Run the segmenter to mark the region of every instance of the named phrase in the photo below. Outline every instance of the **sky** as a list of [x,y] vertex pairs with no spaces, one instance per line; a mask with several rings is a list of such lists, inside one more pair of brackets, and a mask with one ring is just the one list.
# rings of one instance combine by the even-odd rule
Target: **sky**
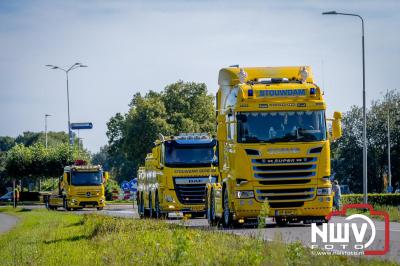
[[362,106],[361,22],[358,18],[345,16],[322,16],[320,12],[333,10],[363,15],[365,22],[365,40],[367,104],[381,97],[387,89],[399,89],[396,79],[400,57],[400,1],[353,1],[349,0],[339,1],[211,1],[156,0],[152,1],[78,1],[74,0],[40,1],[0,0],[0,136],[6,135],[15,137],[25,131],[44,131],[44,114],[52,114],[48,119],[48,131],[67,131],[67,102],[65,72],[45,68],[46,63],[66,68],[79,61],[89,67],[72,70],[69,75],[71,122],[93,122],[93,130],[80,130],[84,145],[92,152],[96,152],[107,143],[106,122],[118,112],[126,113],[132,96],[138,92],[145,93],[150,90],[161,91],[166,85],[180,80],[206,83],[210,93],[216,94],[219,69],[234,64],[242,66],[285,66],[308,65],[312,67],[316,83],[324,89],[329,115],[336,111],[348,111],[352,105]]

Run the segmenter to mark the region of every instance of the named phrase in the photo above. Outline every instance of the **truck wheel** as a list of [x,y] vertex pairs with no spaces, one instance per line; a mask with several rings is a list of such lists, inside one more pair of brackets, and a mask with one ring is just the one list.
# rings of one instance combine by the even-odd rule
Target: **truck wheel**
[[103,210],[103,207],[97,207],[98,212],[99,211]]
[[232,225],[232,216],[231,212],[229,208],[229,198],[226,188],[224,191],[224,197],[223,220],[223,224],[224,228],[230,228]]
[[[209,199],[209,203],[207,205],[207,217],[209,226],[213,227],[214,226],[216,225],[215,216],[215,193],[213,189],[212,188]],[[207,200],[208,202],[208,197]]]
[[153,218],[153,217],[154,213],[153,215],[152,202],[152,196],[150,192],[149,197],[149,218]]
[[67,211],[69,211],[70,210],[67,205],[67,201],[65,197],[63,199],[63,208]]
[[161,218],[161,214],[160,210],[159,201],[158,192],[156,192],[155,201],[155,211],[154,216],[156,219],[160,219]]
[[277,225],[281,227],[287,225],[288,221],[287,219],[279,217],[275,217],[275,221]]
[[139,216],[140,218],[144,218],[144,205],[143,196],[143,192],[141,192],[140,195],[140,205],[138,206],[138,210]]

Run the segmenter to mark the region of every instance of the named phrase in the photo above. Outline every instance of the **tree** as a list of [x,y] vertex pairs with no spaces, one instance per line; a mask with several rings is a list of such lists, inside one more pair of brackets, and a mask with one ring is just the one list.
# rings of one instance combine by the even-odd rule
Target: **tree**
[[37,144],[27,147],[22,144],[17,144],[7,152],[5,160],[5,175],[8,179],[12,178],[17,179],[29,178],[36,179],[42,177],[55,177],[62,174],[64,166],[72,164],[75,160],[80,159],[89,160],[90,158],[89,154],[75,149],[71,150],[67,144],[62,144],[54,147],[46,148],[41,144]]
[[[388,172],[388,168],[387,151],[388,147],[387,142],[387,116],[389,110],[390,116],[391,146],[392,180],[392,185],[400,182],[400,122],[400,93],[397,91],[390,91],[383,99],[372,102],[371,108],[367,112],[367,134],[368,156],[368,192],[380,192],[384,191],[384,178]],[[349,184],[350,188],[355,192],[362,192],[362,149],[363,145],[362,140],[362,109],[358,107],[353,106],[350,111],[344,114],[343,119],[343,134],[342,138],[332,144],[333,158],[333,169],[337,178],[343,183]]]
[[134,95],[129,105],[130,109],[127,114],[123,114],[118,113],[107,122],[108,149],[107,153],[112,159],[111,167],[118,181],[130,179],[134,176],[139,165],[143,164],[144,159],[153,146],[153,142],[157,139],[159,134],[168,135],[174,135],[184,132],[210,132],[212,135],[215,131],[215,117],[214,96],[207,94],[207,89],[205,83],[199,83],[178,81],[165,87],[162,92],[151,91],[143,96],[139,93]]

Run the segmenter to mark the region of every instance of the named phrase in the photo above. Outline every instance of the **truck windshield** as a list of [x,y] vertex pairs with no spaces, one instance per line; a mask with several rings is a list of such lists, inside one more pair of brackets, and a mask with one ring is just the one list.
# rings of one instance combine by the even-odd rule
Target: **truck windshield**
[[178,145],[171,143],[165,143],[165,165],[171,167],[209,167],[213,164],[216,165],[216,158],[214,158],[214,152],[215,140],[212,145]]
[[271,143],[280,142],[306,142],[326,140],[326,134],[325,111],[290,111],[288,112],[242,112],[237,114],[237,121],[238,141],[240,143],[252,143],[267,142]]
[[94,186],[101,185],[103,180],[102,179],[102,172],[99,171],[95,172],[78,172],[74,171],[76,172],[72,172],[72,178],[71,183],[72,185],[81,186]]

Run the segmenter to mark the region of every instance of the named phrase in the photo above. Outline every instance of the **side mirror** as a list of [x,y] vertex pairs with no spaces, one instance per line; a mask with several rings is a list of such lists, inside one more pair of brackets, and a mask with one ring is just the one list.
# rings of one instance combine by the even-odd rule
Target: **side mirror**
[[224,115],[219,115],[217,119],[218,124],[217,127],[217,137],[218,141],[226,141],[227,139],[227,131],[226,120]]
[[105,184],[108,180],[109,178],[109,172],[108,171],[104,171],[103,174],[103,178]]
[[218,124],[221,123],[225,123],[226,121],[225,116],[223,115],[218,115],[217,120]]
[[341,112],[334,112],[334,118],[332,122],[332,139],[335,140],[339,139],[342,135],[342,129],[341,122],[342,116]]

